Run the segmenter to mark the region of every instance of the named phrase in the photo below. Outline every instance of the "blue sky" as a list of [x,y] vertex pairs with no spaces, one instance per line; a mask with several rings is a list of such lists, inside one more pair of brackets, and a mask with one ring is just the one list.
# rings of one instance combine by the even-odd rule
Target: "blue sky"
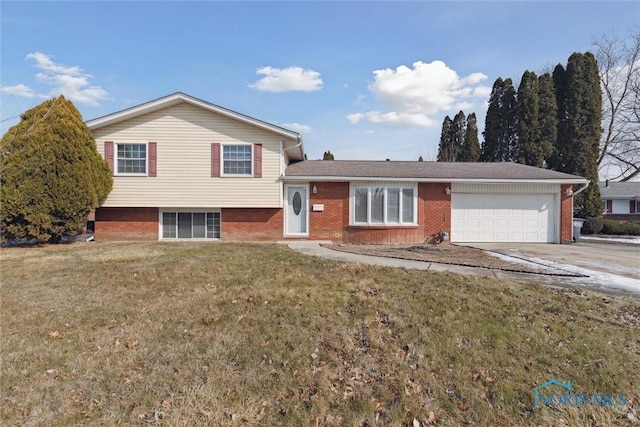
[[526,69],[540,73],[566,61],[573,52],[590,50],[592,40],[607,32],[621,34],[640,24],[640,2],[609,1],[597,2],[250,2],[57,2],[3,1],[0,5],[1,29],[0,134],[18,122],[20,113],[59,93],[73,100],[85,121],[179,91],[230,109],[301,132],[309,158],[320,158],[325,150],[331,150],[338,159],[416,160],[421,155],[427,160],[435,159],[442,121],[462,109],[467,114],[475,112],[482,129],[491,86],[497,77],[519,79]]

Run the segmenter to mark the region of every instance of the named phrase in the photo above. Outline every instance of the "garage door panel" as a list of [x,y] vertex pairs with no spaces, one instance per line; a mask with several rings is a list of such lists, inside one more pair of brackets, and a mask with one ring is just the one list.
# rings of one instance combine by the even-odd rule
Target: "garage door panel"
[[456,242],[553,242],[555,238],[555,209],[554,204],[555,196],[551,194],[454,194],[452,196],[452,224],[451,241]]

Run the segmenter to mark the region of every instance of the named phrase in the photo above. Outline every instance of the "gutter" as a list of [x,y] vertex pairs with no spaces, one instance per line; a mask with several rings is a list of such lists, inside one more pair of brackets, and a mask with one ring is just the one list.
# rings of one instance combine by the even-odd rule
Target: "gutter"
[[587,182],[580,188],[576,191],[575,190],[572,194],[574,197],[582,192],[589,186],[590,182],[588,179]]
[[590,181],[583,179],[505,179],[467,178],[427,178],[405,177],[400,178],[380,177],[360,177],[338,176],[288,176],[286,180],[295,181],[314,181],[343,182],[347,181],[351,182],[364,181],[409,182],[438,183],[497,183],[510,184],[519,183],[530,184],[534,183],[555,184],[584,184],[584,188],[579,189],[578,192],[583,191],[589,185]]
[[[298,142],[296,145],[289,147],[284,147],[283,141],[281,139],[281,143],[283,144],[282,154],[283,153],[282,159],[284,162],[284,153],[289,150],[303,146],[302,145],[302,139],[300,135],[297,135],[297,138]],[[284,177],[286,172],[286,164],[285,166],[282,170],[281,178],[282,177]],[[303,155],[304,157],[304,152]]]

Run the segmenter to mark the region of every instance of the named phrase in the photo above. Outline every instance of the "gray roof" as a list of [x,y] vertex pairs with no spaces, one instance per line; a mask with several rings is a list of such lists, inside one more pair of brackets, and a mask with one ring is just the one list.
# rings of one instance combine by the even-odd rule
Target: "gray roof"
[[606,199],[640,199],[640,182],[618,182],[608,181],[608,187],[606,182],[597,182],[600,190],[601,198]]
[[413,161],[361,161],[339,160],[330,161],[318,160],[308,160],[288,165],[284,177],[291,179],[300,178],[322,178],[330,180],[335,180],[339,178],[360,179],[401,179],[427,181],[464,180],[480,181],[484,180],[527,181],[564,181],[568,183],[586,183],[585,179],[578,176],[516,163],[493,163]]

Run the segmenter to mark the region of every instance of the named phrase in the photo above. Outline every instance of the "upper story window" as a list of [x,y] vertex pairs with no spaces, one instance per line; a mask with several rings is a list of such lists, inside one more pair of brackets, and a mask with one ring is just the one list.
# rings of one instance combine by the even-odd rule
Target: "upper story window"
[[116,157],[117,161],[117,174],[128,175],[126,174],[137,175],[147,175],[147,145],[143,143],[117,143]]
[[252,145],[223,145],[222,161],[223,165],[223,175],[239,175],[252,176]]
[[417,194],[416,188],[412,187],[370,186],[357,186],[353,188],[351,210],[352,223],[358,225],[414,225],[417,223],[416,218],[417,214],[416,210],[417,204],[416,200]]

